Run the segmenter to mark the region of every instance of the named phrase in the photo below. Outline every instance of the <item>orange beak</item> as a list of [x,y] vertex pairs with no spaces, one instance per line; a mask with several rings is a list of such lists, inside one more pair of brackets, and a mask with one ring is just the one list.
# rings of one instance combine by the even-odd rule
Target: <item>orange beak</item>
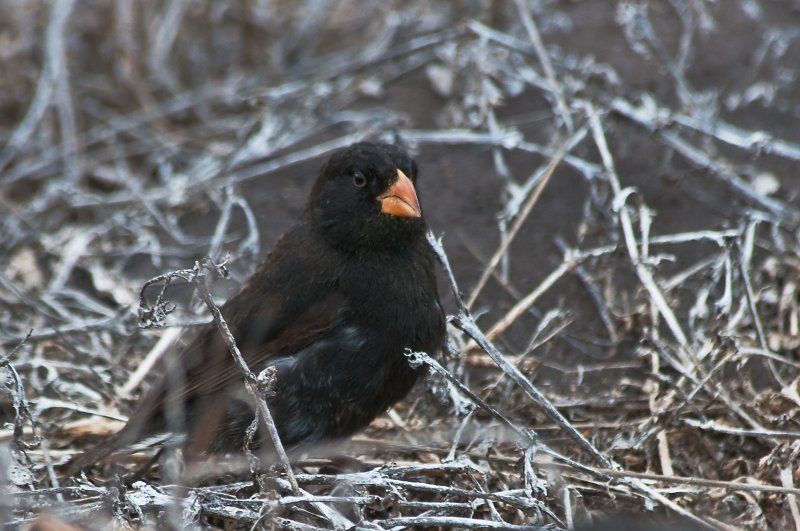
[[386,193],[378,197],[381,204],[381,212],[385,214],[403,217],[421,217],[421,211],[415,189],[412,182],[402,171],[397,169],[398,178],[391,186]]

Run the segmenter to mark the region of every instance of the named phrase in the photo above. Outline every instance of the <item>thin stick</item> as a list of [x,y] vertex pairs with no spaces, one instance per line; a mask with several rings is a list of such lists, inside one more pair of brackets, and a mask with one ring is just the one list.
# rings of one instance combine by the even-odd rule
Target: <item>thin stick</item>
[[535,49],[543,70],[547,79],[550,89],[556,100],[556,108],[559,116],[563,121],[569,131],[573,130],[573,122],[565,99],[563,87],[559,83],[556,77],[550,58],[529,8],[522,0],[514,0],[526,31]]
[[197,288],[201,298],[211,313],[214,321],[234,360],[244,375],[246,387],[256,404],[260,416],[266,427],[277,454],[289,480],[293,493],[298,495],[299,489],[288,456],[281,441],[271,413],[264,397],[265,393],[264,384],[249,368],[237,345],[231,332],[218,307],[214,302],[210,292],[204,281],[205,277],[204,270],[218,274],[223,274],[223,266],[215,265],[209,259],[197,263],[194,269],[196,273],[192,278],[192,282]]
[[488,279],[492,274],[511,243],[543,192],[552,175],[562,160],[569,146],[574,145],[577,138],[582,138],[586,131],[582,129],[583,133],[574,135],[571,139],[563,143],[542,172],[539,183],[531,194],[506,235],[486,266],[481,276],[466,302],[467,310],[472,307]]

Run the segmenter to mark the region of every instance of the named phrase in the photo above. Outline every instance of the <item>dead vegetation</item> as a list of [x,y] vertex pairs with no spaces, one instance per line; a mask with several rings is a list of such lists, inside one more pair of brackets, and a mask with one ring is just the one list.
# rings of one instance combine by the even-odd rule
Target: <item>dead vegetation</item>
[[[43,512],[86,528],[282,527],[287,529],[445,527],[470,529],[574,526],[594,513],[654,512],[723,528],[800,529],[800,316],[800,206],[797,66],[800,62],[800,13],[792,2],[682,0],[577,2],[277,2],[2,0],[0,26],[0,335],[5,379],[2,520],[9,528],[24,528]],[[425,206],[452,290],[451,352],[442,359],[410,353],[410,362],[430,365],[428,383],[374,424],[347,449],[372,470],[335,474],[314,460],[257,474],[221,475],[196,485],[157,468],[134,483],[120,476],[150,458],[146,452],[103,462],[82,479],[59,478],[58,467],[93,437],[116,430],[152,366],[184,327],[210,318],[184,284],[165,291],[167,303],[140,311],[137,294],[148,279],[208,257],[217,263],[228,257],[231,274],[239,282],[300,209],[320,156],[363,138],[400,139],[421,155]],[[212,288],[219,300],[233,283],[215,281]]]

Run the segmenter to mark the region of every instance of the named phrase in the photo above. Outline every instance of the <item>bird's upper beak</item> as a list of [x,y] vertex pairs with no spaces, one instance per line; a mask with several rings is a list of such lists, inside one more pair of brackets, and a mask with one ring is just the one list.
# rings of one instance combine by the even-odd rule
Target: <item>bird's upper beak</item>
[[412,182],[402,171],[397,169],[398,178],[390,187],[387,192],[378,197],[381,204],[381,212],[385,214],[403,217],[421,217],[421,210],[414,186]]

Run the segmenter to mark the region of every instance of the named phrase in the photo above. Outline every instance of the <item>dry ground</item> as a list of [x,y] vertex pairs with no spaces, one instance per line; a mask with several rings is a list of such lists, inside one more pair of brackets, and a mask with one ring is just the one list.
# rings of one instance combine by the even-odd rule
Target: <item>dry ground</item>
[[[0,0],[0,346],[5,379],[0,522],[23,529],[42,512],[86,528],[347,528],[573,526],[602,513],[630,511],[698,521],[720,528],[800,529],[800,293],[800,89],[800,5],[792,0],[330,1]],[[217,475],[197,484],[157,466],[135,483],[126,475],[148,455],[123,456],[101,463],[80,480],[59,477],[59,465],[98,436],[114,430],[148,381],[146,366],[180,327],[209,318],[187,285],[172,285],[167,295],[177,308],[155,328],[140,327],[138,292],[149,277],[192,266],[197,258],[228,259],[232,281],[215,280],[213,291],[222,301],[301,211],[320,162],[330,151],[366,137],[403,141],[416,155],[421,168],[420,196],[433,232],[441,240],[463,299],[447,295],[453,353],[431,362],[431,377],[345,450],[374,470],[338,475],[312,461],[294,467],[297,490],[279,466],[260,474]],[[442,268],[442,292],[450,293],[449,278]]]

